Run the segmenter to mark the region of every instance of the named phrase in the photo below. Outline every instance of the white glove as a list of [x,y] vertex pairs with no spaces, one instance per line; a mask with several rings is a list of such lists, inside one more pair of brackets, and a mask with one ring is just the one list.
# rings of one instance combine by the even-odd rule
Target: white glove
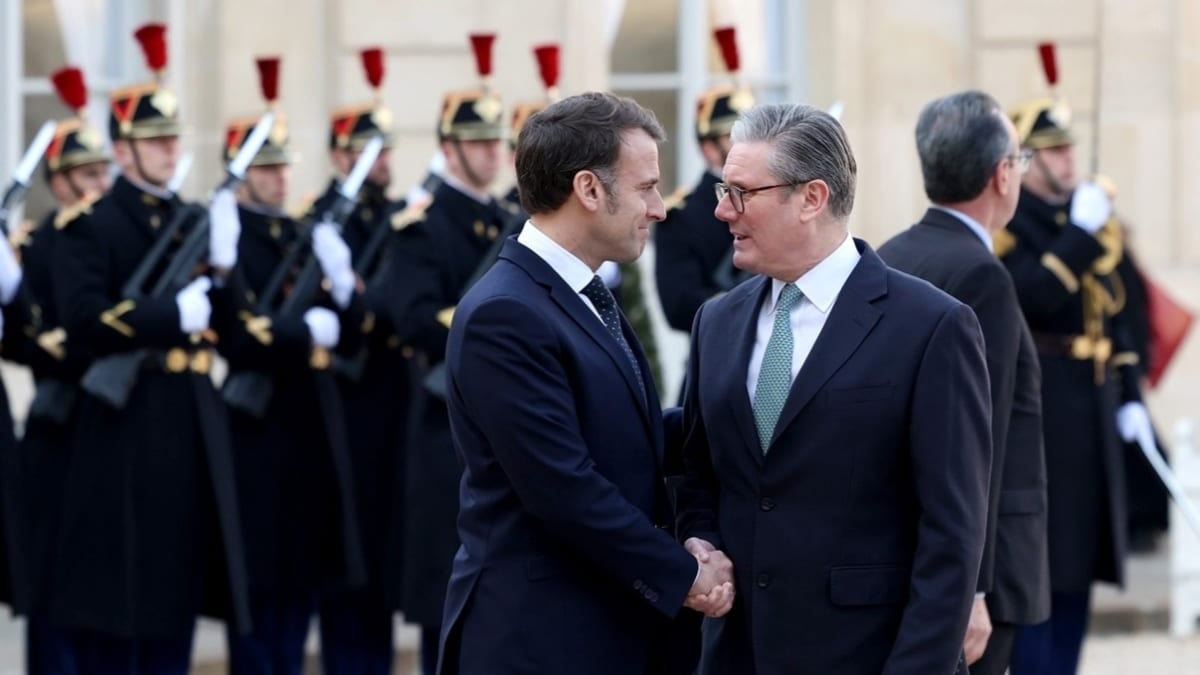
[[1146,408],[1143,403],[1134,401],[1122,405],[1117,412],[1116,419],[1118,430],[1122,439],[1126,442],[1133,442],[1138,441],[1142,438],[1153,438],[1153,432],[1150,418]]
[[1113,208],[1112,203],[1104,189],[1094,182],[1086,182],[1079,185],[1074,192],[1071,202],[1070,222],[1093,235],[1104,226],[1111,216]]
[[176,302],[180,316],[180,327],[182,332],[190,334],[208,329],[212,310],[212,306],[207,294],[211,288],[211,280],[207,277],[198,277],[177,293]]
[[606,287],[610,289],[616,288],[620,285],[622,278],[620,267],[617,263],[610,261],[604,261],[597,271],[597,275],[600,276]]
[[0,241],[0,304],[8,305],[14,298],[23,278],[23,271],[15,256],[12,246],[6,241]]
[[356,285],[356,278],[351,265],[351,251],[332,224],[323,222],[315,226],[312,236],[313,251],[321,266],[324,275],[331,282],[331,294],[335,302],[343,309],[348,306]]
[[209,245],[210,254],[209,259],[213,266],[223,269],[232,268],[237,260],[237,249],[241,228],[236,197],[231,189],[222,189],[215,194],[209,206],[210,240]]
[[311,336],[315,345],[328,349],[333,349],[337,345],[340,335],[340,324],[337,314],[325,307],[311,307],[304,315],[304,320],[308,327]]

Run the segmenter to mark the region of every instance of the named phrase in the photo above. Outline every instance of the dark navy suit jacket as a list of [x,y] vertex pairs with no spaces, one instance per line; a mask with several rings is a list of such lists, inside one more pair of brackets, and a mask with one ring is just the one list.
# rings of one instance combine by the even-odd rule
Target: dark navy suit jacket
[[466,469],[460,487],[459,547],[447,593],[439,672],[467,674],[658,673],[658,640],[681,607],[696,576],[697,562],[673,539],[671,513],[662,474],[663,436],[661,413],[648,366],[632,330],[625,323],[624,334],[636,356],[648,389],[643,395],[628,359],[599,319],[555,271],[532,251],[510,238],[495,265],[458,304],[447,347],[449,411],[456,452]]
[[967,672],[960,656],[984,543],[990,456],[990,397],[982,334],[972,310],[927,283],[886,267],[864,242],[855,241],[862,257],[842,288],[818,338],[793,383],[767,453],[760,450],[745,380],[760,310],[771,280],[757,276],[701,307],[694,326],[685,410],[687,479],[680,493],[680,535],[707,538],[733,559],[738,596],[733,611],[721,620],[706,620],[700,673],[730,675],[948,675]]

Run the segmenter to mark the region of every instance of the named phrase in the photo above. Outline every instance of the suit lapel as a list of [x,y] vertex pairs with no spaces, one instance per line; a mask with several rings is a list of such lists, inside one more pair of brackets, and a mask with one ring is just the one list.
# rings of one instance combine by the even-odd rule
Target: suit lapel
[[855,352],[883,314],[871,302],[886,293],[886,267],[865,242],[855,239],[862,258],[842,288],[826,322],[795,380],[775,428],[772,444],[834,374]]
[[744,328],[740,331],[718,330],[717,335],[721,337],[716,346],[715,353],[735,355],[734,367],[723,369],[725,379],[719,383],[718,391],[729,392],[724,398],[730,403],[730,412],[738,429],[738,436],[742,438],[751,457],[760,464],[764,461],[753,416],[752,404],[746,386],[746,379],[750,358],[757,335],[758,315],[770,287],[769,278],[760,276],[753,282],[754,288],[741,297],[741,306],[732,307],[734,315],[727,325],[739,325]]
[[[621,374],[631,394],[636,400],[648,429],[652,427],[647,406],[648,392],[641,392],[630,362],[615,339],[608,332],[601,320],[584,303],[577,293],[568,287],[565,281],[537,255],[520,244],[512,237],[505,243],[501,256],[520,266],[541,284],[547,287],[553,300],[610,358]],[[650,376],[647,369],[643,374],[645,379]],[[640,351],[631,344],[631,348],[635,349],[635,355]],[[627,335],[633,332],[627,329]]]

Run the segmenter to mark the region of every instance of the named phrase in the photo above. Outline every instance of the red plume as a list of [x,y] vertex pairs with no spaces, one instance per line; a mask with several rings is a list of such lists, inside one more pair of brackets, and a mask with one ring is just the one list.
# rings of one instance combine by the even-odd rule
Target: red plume
[[60,99],[65,105],[73,110],[80,111],[87,106],[88,94],[82,70],[76,67],[65,67],[52,74],[51,79]]
[[551,44],[539,46],[534,49],[535,56],[538,64],[540,76],[546,89],[551,89],[557,86],[560,73],[560,49],[558,45]]
[[257,67],[259,75],[260,89],[263,97],[269,104],[273,104],[277,100],[278,94],[278,85],[280,61],[280,57],[263,57],[256,60]]
[[167,49],[165,37],[166,28],[164,24],[153,23],[144,25],[135,31],[135,36],[142,48],[149,68],[153,71],[160,72],[165,69],[167,62]]
[[477,70],[480,76],[485,78],[491,75],[492,71],[492,48],[496,35],[493,33],[479,33],[469,35],[476,62]]
[[736,29],[731,26],[715,29],[714,34],[719,45],[724,63],[728,72],[736,74],[740,66],[738,49],[736,39]]
[[1053,42],[1045,42],[1038,45],[1041,63],[1048,84],[1052,87],[1058,83],[1058,71],[1056,58],[1055,45]]
[[360,53],[362,63],[366,76],[368,82],[373,89],[377,89],[381,86],[384,76],[384,54],[382,49],[377,47],[364,49]]

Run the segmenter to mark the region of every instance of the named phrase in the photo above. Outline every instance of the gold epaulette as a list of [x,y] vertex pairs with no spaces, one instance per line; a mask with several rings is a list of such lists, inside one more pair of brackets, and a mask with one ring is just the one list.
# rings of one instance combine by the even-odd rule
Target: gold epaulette
[[664,203],[666,210],[682,209],[686,202],[686,198],[689,193],[689,189],[687,186],[678,188],[664,199]]
[[425,201],[405,208],[393,215],[390,220],[391,226],[394,231],[402,231],[414,223],[422,221],[430,201]]
[[992,239],[994,253],[998,258],[1003,258],[1015,248],[1017,244],[1017,238],[1007,227],[999,230],[994,233]]
[[62,210],[56,215],[54,222],[54,227],[59,230],[64,229],[82,215],[87,215],[91,214],[94,203],[100,199],[101,194],[91,194],[85,196],[72,206]]

